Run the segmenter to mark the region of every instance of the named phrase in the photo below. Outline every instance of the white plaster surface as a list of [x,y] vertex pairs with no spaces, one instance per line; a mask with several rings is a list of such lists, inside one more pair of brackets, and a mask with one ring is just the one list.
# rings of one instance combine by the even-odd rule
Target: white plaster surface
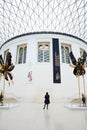
[[87,110],[81,109],[69,109],[64,106],[64,102],[50,103],[48,111],[46,108],[44,111],[43,106],[43,104],[37,103],[31,103],[27,101],[20,101],[17,106],[13,107],[4,108],[0,108],[0,130],[87,130]]

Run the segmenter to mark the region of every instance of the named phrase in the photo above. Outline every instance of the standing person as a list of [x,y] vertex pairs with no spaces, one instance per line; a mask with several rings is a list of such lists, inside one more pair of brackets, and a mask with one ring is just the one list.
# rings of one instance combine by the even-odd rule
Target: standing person
[[1,90],[0,99],[0,104],[3,105],[3,95]]
[[82,98],[83,106],[86,106],[86,99],[84,95],[85,94],[82,94]]
[[46,105],[48,110],[48,105],[50,102],[50,94],[49,96],[48,92],[46,92],[45,97],[43,98],[45,98],[44,102],[44,106],[43,109],[45,109]]

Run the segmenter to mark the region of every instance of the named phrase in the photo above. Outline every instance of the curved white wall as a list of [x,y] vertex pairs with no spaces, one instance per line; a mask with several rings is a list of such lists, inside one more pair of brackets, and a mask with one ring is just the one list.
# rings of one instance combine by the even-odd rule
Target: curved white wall
[[[73,74],[73,69],[68,65],[70,64],[62,63],[61,54],[61,43],[65,43],[70,44],[73,52],[76,58],[78,58],[80,55],[80,48],[82,48],[87,51],[87,44],[80,40],[76,38],[69,36],[65,35],[44,33],[42,34],[38,33],[36,34],[32,34],[26,35],[19,37],[13,39],[3,45],[1,49],[1,52],[4,56],[4,52],[7,48],[12,54],[12,61],[14,65],[15,63],[15,68],[12,72],[14,76],[14,85],[11,84],[11,86],[9,89],[7,81],[6,83],[6,93],[12,93],[19,97],[26,97],[30,99],[32,101],[39,101],[39,102],[43,101],[43,98],[46,91],[47,91],[50,93],[52,102],[53,101],[56,101],[61,98],[65,98],[75,96],[73,95],[78,95],[78,83],[77,79]],[[59,40],[60,62],[61,72],[61,83],[53,83],[53,53],[52,42],[52,38],[58,38]],[[39,63],[37,60],[38,52],[38,50],[37,46],[38,42],[50,42],[50,62],[46,63]],[[27,56],[26,63],[24,64],[16,64],[17,46],[23,44],[27,44]],[[31,69],[33,78],[32,82],[29,82],[28,79],[28,73]],[[85,75],[85,84],[87,84],[86,79],[87,81],[87,72]],[[83,90],[82,83],[82,76],[81,79],[81,87]],[[0,82],[0,86],[2,86],[2,82]],[[86,87],[86,92],[87,90],[87,85]],[[81,92],[83,91],[82,89]]]

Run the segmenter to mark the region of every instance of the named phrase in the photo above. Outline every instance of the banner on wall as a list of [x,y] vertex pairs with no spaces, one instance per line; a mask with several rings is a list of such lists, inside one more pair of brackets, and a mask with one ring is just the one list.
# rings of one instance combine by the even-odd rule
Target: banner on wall
[[52,38],[54,39],[52,39],[53,49],[53,83],[61,83],[61,79],[60,68],[60,60],[59,47],[59,39]]

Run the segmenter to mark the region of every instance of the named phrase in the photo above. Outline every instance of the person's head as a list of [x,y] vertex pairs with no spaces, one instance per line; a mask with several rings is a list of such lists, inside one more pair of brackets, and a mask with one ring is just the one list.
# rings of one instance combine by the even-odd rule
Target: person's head
[[46,92],[46,95],[48,95],[48,92]]

